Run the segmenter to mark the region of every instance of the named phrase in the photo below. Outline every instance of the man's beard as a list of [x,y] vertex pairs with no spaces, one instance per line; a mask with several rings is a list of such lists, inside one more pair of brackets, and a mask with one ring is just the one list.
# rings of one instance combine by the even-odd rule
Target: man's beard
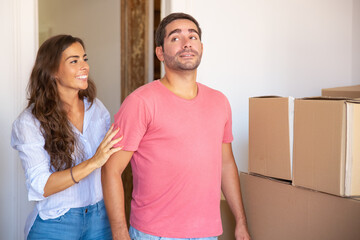
[[[164,62],[167,66],[169,68],[175,70],[193,70],[197,69],[201,61],[201,58],[202,56],[198,54],[198,52],[194,50],[183,50],[179,52],[174,56],[167,55],[164,51],[163,55],[164,57]],[[198,57],[196,61],[194,62],[187,62],[183,63],[179,61],[178,60],[183,53],[190,53],[194,54],[194,57]]]

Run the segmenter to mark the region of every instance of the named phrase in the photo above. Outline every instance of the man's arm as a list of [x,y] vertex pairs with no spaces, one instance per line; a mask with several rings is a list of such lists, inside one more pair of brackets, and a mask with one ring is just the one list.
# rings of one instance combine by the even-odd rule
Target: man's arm
[[127,227],[125,214],[124,201],[124,196],[123,183],[121,177],[122,173],[129,162],[134,152],[124,151],[120,151],[113,154],[102,168],[102,176],[101,176],[104,200],[111,227],[113,238],[115,240],[130,240]]
[[238,172],[234,157],[233,155],[231,143],[222,143],[222,174],[221,185],[222,191],[236,220],[236,225],[235,234],[236,240],[249,240],[250,238],[247,227],[246,218],[243,206],[240,188],[240,184]]

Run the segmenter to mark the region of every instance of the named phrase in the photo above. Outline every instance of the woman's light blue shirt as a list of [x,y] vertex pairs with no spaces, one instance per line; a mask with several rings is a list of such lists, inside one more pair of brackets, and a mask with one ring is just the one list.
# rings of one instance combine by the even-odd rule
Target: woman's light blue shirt
[[[50,168],[50,157],[44,148],[45,140],[40,129],[40,122],[31,114],[32,106],[22,112],[13,124],[11,139],[11,146],[19,152],[19,156],[21,160],[25,175],[29,201],[36,201],[36,206],[34,210],[30,215],[25,226],[25,235],[27,235],[38,213],[43,220],[56,218],[66,213],[70,208],[81,207],[96,203],[103,199],[101,183],[101,170],[97,169],[78,183],[62,191],[45,198],[43,195],[45,185],[52,172]],[[78,148],[82,149],[83,159],[77,158],[75,160],[77,164],[92,157],[95,153],[98,147],[110,126],[110,114],[100,100],[95,99],[93,105],[89,109],[90,103],[84,98],[84,103],[85,109],[83,127],[83,133],[79,132],[74,126],[73,130],[77,139]],[[80,156],[77,150],[75,150],[74,156]]]

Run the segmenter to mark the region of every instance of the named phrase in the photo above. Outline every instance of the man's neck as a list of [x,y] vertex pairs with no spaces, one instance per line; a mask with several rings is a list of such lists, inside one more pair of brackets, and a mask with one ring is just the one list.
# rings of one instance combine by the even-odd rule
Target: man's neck
[[176,95],[182,98],[187,99],[192,99],[196,97],[198,92],[196,81],[196,70],[192,71],[184,72],[179,72],[167,71],[165,75],[161,80],[160,78],[160,82],[172,92]]

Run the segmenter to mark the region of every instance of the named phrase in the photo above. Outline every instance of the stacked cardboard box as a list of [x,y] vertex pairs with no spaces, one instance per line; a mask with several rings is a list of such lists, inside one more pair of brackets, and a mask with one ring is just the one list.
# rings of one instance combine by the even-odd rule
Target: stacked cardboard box
[[[341,196],[360,196],[360,100],[324,97],[296,99],[294,107],[292,98],[272,97],[254,97],[249,99],[249,172],[275,178],[293,181],[294,185]],[[292,153],[292,146],[295,147]]]
[[284,181],[278,181],[271,178],[262,177],[241,173],[240,180],[244,205],[249,229],[252,239],[257,240],[340,240],[360,240],[360,201],[336,196],[293,186],[289,183]]
[[[268,178],[261,176],[256,176],[245,173],[240,173],[240,180],[243,199],[249,231],[252,239],[257,240],[337,240],[341,239],[352,240],[360,240],[360,201],[352,198],[346,198],[298,187],[293,186],[287,181],[280,181],[273,178]],[[225,200],[221,200],[221,213],[224,231],[218,240],[234,240],[235,222],[234,218]]]
[[360,98],[360,85],[357,85],[353,86],[340,87],[332,88],[328,88],[322,89],[322,96],[336,97],[355,98]]
[[293,183],[296,186],[300,186],[324,192],[341,196],[360,196],[360,102],[352,100],[339,98],[324,98],[308,98],[295,100],[294,139],[294,160]]
[[294,99],[290,97],[264,96],[265,97],[254,97],[249,99],[249,172],[286,180],[292,180],[292,157],[293,121],[293,109]]
[[[271,97],[258,97],[249,99],[249,172],[256,175],[241,174],[242,193],[250,231],[253,238],[257,240],[266,239],[360,239],[360,201],[339,196],[360,196],[360,102],[355,100],[324,97],[320,98],[296,99],[294,109],[294,124],[293,129],[291,123],[292,109],[289,98]],[[292,129],[294,130],[294,152],[291,151]],[[291,169],[292,157],[294,162]]]

